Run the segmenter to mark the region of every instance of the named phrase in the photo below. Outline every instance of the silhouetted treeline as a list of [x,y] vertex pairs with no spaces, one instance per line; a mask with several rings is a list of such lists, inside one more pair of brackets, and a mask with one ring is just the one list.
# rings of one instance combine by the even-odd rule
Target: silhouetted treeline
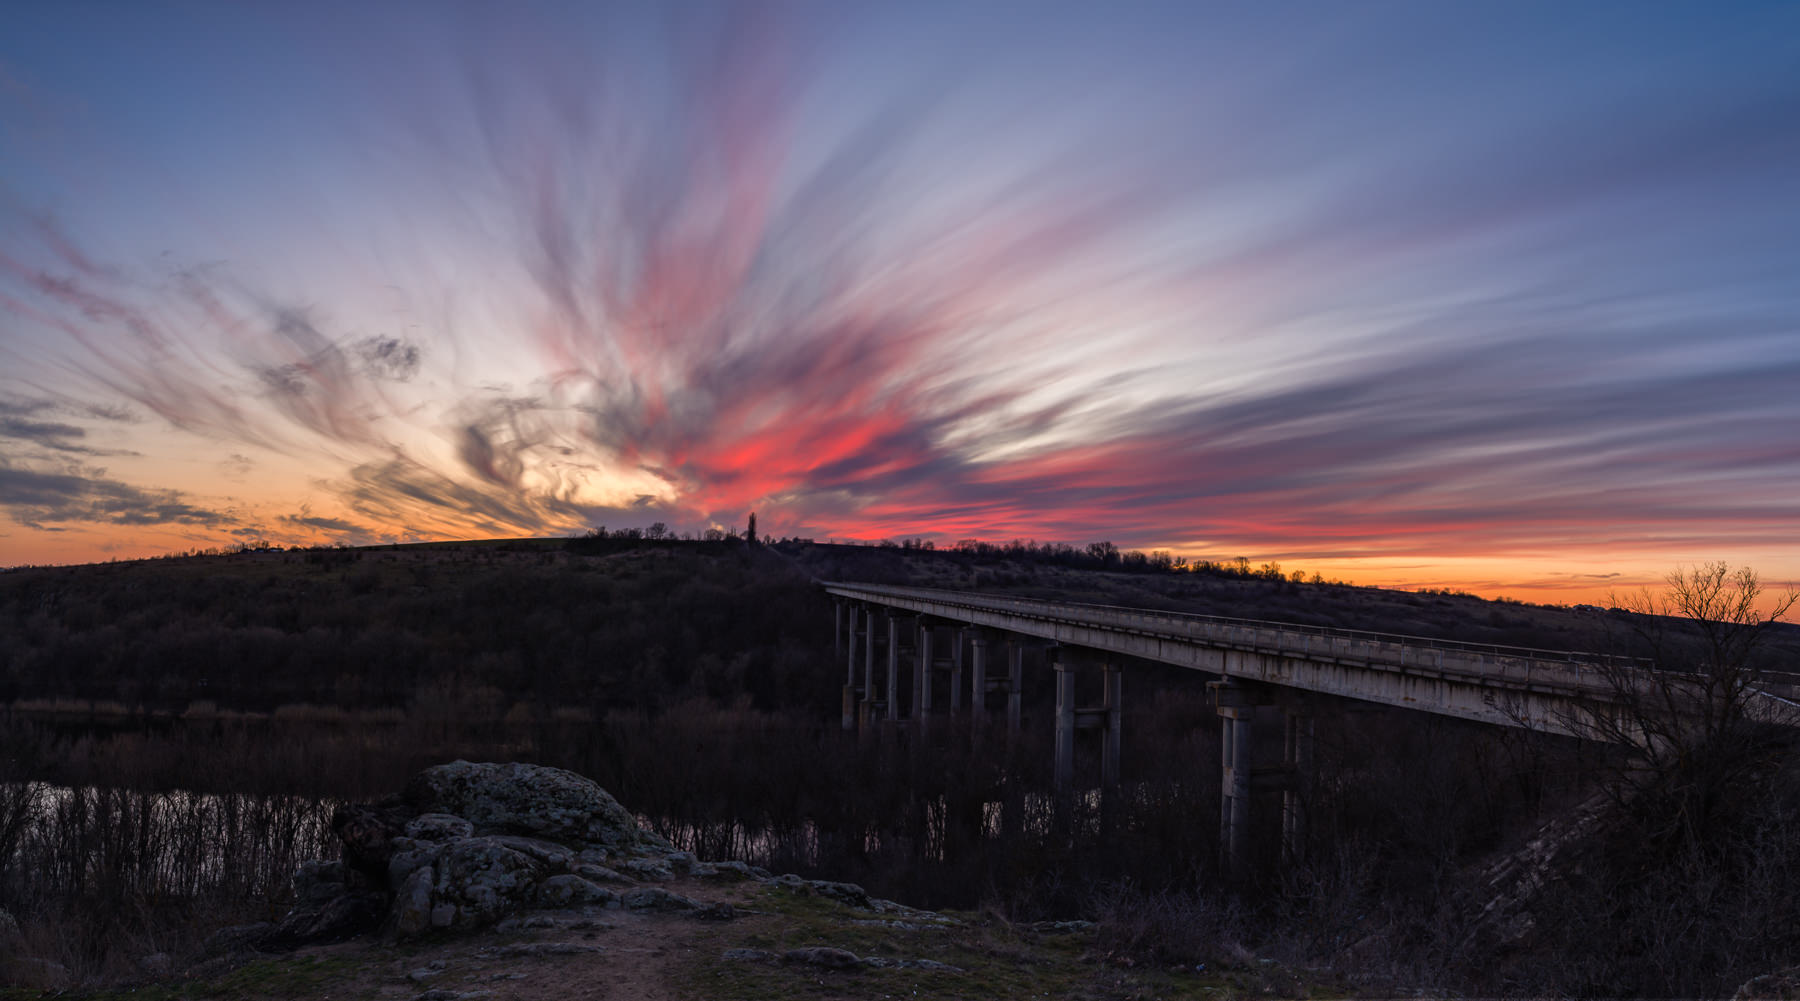
[[522,702],[603,712],[616,707],[654,707],[676,697],[751,698],[757,705],[829,703],[833,695],[813,683],[814,669],[831,640],[827,599],[785,560],[753,547],[606,540],[567,543],[253,553],[200,559],[22,570],[0,578],[0,701],[82,699],[177,712],[198,701],[263,713],[292,702],[353,708],[400,707],[446,687],[498,705],[499,714]]

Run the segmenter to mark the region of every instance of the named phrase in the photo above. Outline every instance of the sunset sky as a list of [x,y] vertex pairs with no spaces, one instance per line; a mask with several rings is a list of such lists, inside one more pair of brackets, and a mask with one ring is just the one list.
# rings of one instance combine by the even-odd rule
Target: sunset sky
[[1800,579],[1800,3],[729,3],[9,3],[0,8],[0,565],[84,562],[265,539],[282,544],[570,534],[592,526],[739,527],[749,511],[774,535],[1111,542],[1221,560],[1239,556],[1371,584],[1446,587],[1546,601],[1592,601],[1700,560],[1752,565],[1774,584]]

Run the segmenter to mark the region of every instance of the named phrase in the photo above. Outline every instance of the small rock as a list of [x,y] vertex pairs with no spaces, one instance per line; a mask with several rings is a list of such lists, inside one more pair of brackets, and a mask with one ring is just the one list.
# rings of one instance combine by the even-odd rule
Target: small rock
[[340,861],[326,861],[315,860],[303,862],[293,875],[291,882],[296,900],[305,903],[319,903],[340,895],[345,892],[346,874],[344,864]]
[[767,870],[736,860],[730,860],[704,864],[705,870],[697,868],[695,874],[703,878],[727,880],[769,879],[770,875]]
[[650,859],[634,859],[624,863],[619,867],[629,875],[639,880],[666,881],[674,878],[674,872],[670,865],[663,861]]
[[750,948],[733,948],[725,950],[721,955],[721,960],[731,962],[775,962],[779,958],[776,953],[767,950]]
[[850,883],[821,880],[808,881],[807,887],[813,892],[821,896],[836,900],[849,906],[865,909],[870,908],[870,899],[867,893],[861,886]]
[[618,884],[631,883],[636,881],[612,869],[597,864],[579,863],[571,867],[572,873],[592,882],[601,883],[601,882]]
[[159,977],[168,975],[173,969],[173,958],[167,952],[154,952],[143,957],[139,960],[139,964],[146,974]]
[[918,959],[911,961],[910,965],[914,968],[933,971],[959,973],[966,972],[961,968],[953,965],[930,959]]
[[[505,933],[527,930],[538,930],[564,927],[565,923],[552,916],[540,914],[523,917],[517,917],[504,920],[495,926],[497,931]],[[567,927],[575,927],[575,923],[569,923]]]
[[539,906],[550,908],[563,908],[575,906],[604,906],[619,899],[618,894],[576,875],[558,875],[548,879],[538,886],[536,899]]
[[203,949],[208,955],[217,955],[251,951],[275,934],[275,925],[267,921],[249,924],[229,926],[212,933],[204,942]]
[[693,853],[685,851],[670,852],[665,858],[666,863],[677,874],[689,874],[698,862]]
[[815,946],[789,950],[782,954],[782,961],[789,963],[800,963],[834,969],[847,969],[859,966],[863,961],[853,953],[840,948]]
[[432,889],[435,877],[433,868],[428,865],[411,873],[396,895],[392,908],[391,917],[396,934],[402,937],[418,936],[434,925],[433,916]]
[[639,887],[625,893],[620,899],[625,907],[634,910],[656,909],[661,910],[695,910],[704,906],[699,902],[658,887]]
[[603,952],[602,946],[579,943],[565,942],[535,942],[533,943],[519,943],[483,949],[476,953],[485,958],[509,958],[588,954]]
[[537,860],[552,868],[567,868],[576,858],[575,853],[561,845],[539,838],[511,835],[495,835],[487,840]]
[[406,837],[421,841],[442,842],[473,835],[474,825],[466,819],[445,813],[425,813],[409,821],[404,828]]
[[430,979],[441,975],[444,971],[440,963],[436,969],[429,966],[412,970],[406,974],[406,979],[414,983],[422,983]]
[[689,913],[690,917],[704,921],[729,921],[737,916],[734,908],[729,902],[719,902],[701,906]]
[[1031,924],[1031,929],[1039,933],[1062,934],[1074,934],[1091,932],[1096,926],[1093,922],[1082,920],[1068,920],[1066,921],[1041,921]]

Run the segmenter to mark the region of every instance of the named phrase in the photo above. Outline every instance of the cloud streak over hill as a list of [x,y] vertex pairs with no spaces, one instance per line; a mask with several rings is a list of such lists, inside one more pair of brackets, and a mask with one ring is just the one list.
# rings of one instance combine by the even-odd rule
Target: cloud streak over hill
[[[1800,259],[1800,75],[1770,39],[1793,15],[1776,10],[1733,24],[1593,8],[1547,32],[1538,15],[1503,7],[1451,19],[1423,5],[1358,18],[1132,9],[1108,20],[1078,9],[825,13],[807,7],[726,5],[665,16],[643,9],[510,17],[391,8],[348,33],[339,18],[223,17],[191,80],[134,100],[45,53],[0,52],[26,93],[75,93],[100,109],[32,158],[5,198],[0,275],[9,394],[57,401],[58,416],[3,412],[0,459],[15,482],[0,502],[23,529],[227,525],[292,538],[562,533],[600,522],[738,523],[750,508],[778,534],[1083,539],[1320,561],[1515,558],[1580,562],[1605,549],[1659,561],[1749,552],[1792,529],[1800,497],[1800,300],[1782,263]],[[183,446],[257,471],[243,490],[122,460],[100,476],[57,465],[94,448],[157,457]],[[280,122],[205,87],[252,57],[251,91],[285,103]],[[93,419],[68,414],[122,404],[156,416],[156,435]],[[182,145],[129,127],[146,103],[185,128]],[[184,55],[121,52],[126,74]]]

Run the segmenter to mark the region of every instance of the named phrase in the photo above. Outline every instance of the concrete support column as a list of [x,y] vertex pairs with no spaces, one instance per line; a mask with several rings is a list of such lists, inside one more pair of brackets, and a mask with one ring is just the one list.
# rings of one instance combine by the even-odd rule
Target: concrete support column
[[899,721],[900,703],[898,697],[898,672],[901,644],[902,616],[890,613],[888,617],[888,653],[886,686],[886,720]]
[[953,716],[961,714],[963,707],[963,679],[965,632],[962,628],[952,627],[950,631],[950,638],[952,643],[950,685],[950,711]]
[[936,629],[935,624],[922,618],[918,628],[917,670],[915,678],[915,716],[922,727],[929,724],[932,711],[933,640]]
[[864,666],[862,692],[865,702],[874,702],[876,698],[874,675],[875,668],[876,624],[874,608],[869,608],[864,633]]
[[1007,722],[1009,738],[1016,737],[1021,729],[1022,700],[1023,660],[1024,648],[1017,639],[1008,642],[1008,689]]
[[852,605],[847,608],[848,618],[848,643],[841,648],[847,651],[846,661],[847,665],[846,684],[853,685],[855,680],[855,672],[857,657],[856,641],[857,631],[857,607]]
[[1102,706],[1105,710],[1104,740],[1102,752],[1102,787],[1107,790],[1116,789],[1119,783],[1119,772],[1122,742],[1122,673],[1118,665],[1108,662],[1102,668],[1103,688],[1103,699]]
[[972,680],[970,693],[971,725],[973,731],[978,732],[985,725],[986,711],[986,674],[988,649],[990,638],[985,631],[977,629],[971,631],[970,641],[971,651],[971,668]]
[[856,651],[856,607],[850,604],[847,608],[848,618],[848,642],[843,644],[843,648],[847,650],[846,665],[846,681],[842,689],[842,729],[846,731],[854,730],[856,723],[856,692],[855,687]]
[[834,652],[842,649],[843,643],[843,621],[847,603],[840,599],[833,602],[834,627]]
[[1254,706],[1222,706],[1217,710],[1222,719],[1221,835],[1221,868],[1234,879],[1248,872],[1250,839],[1250,781],[1252,764],[1251,743]]
[[1240,879],[1248,875],[1251,861],[1251,798],[1253,791],[1252,733],[1256,706],[1269,701],[1268,691],[1262,686],[1231,678],[1210,684],[1221,721],[1221,868],[1230,880]]
[[1305,706],[1296,706],[1286,709],[1284,725],[1285,746],[1284,763],[1290,770],[1289,782],[1283,791],[1282,833],[1284,858],[1291,863],[1302,860],[1305,853],[1306,831],[1305,802],[1301,788],[1311,773],[1314,742],[1314,717]]
[[1072,784],[1074,760],[1074,739],[1076,726],[1075,697],[1076,664],[1064,661],[1060,655],[1054,665],[1056,694],[1054,784],[1058,791],[1067,791]]

